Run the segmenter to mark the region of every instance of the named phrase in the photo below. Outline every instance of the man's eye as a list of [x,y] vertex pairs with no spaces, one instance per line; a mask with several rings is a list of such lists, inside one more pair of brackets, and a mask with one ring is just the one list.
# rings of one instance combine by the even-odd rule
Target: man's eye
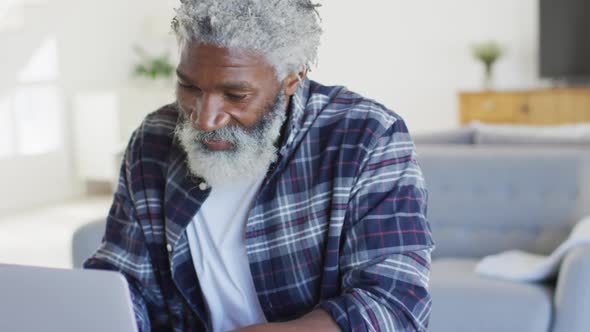
[[181,87],[187,89],[195,89],[197,88],[191,85],[187,84],[186,84],[180,81],[177,81],[177,84]]
[[233,101],[240,101],[246,98],[248,96],[244,94],[243,95],[237,94],[225,93],[227,94],[225,94],[227,98]]

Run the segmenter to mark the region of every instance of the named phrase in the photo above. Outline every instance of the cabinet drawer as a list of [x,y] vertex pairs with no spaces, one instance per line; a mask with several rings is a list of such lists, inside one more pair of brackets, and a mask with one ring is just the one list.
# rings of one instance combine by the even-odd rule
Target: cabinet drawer
[[552,125],[559,124],[561,119],[566,115],[560,113],[561,105],[567,103],[567,98],[563,95],[559,93],[550,93],[542,92],[540,93],[530,93],[528,100],[528,123],[532,125]]
[[508,123],[532,125],[555,125],[584,122],[590,122],[590,89],[572,88],[565,89],[550,89],[508,92],[470,92],[460,93],[460,116],[461,124],[465,125],[472,121],[479,121],[489,123]]
[[498,123],[512,122],[514,119],[516,109],[516,105],[514,96],[501,94],[490,94],[486,95],[463,95],[461,98],[461,111],[462,121],[466,123],[471,121],[478,120],[483,122]]
[[590,92],[585,94],[579,94],[574,102],[574,118],[576,122],[590,122]]
[[528,103],[528,123],[535,125],[554,125],[584,122],[590,122],[590,96],[576,92],[562,91],[558,91],[550,93],[532,93],[529,98]]

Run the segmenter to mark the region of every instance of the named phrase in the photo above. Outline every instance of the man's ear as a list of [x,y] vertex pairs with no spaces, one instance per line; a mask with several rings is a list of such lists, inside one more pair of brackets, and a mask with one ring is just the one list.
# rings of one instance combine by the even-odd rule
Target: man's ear
[[293,96],[292,95],[296,92],[300,85],[305,79],[307,74],[307,69],[305,69],[297,73],[293,72],[289,74],[285,80],[284,79],[285,93],[287,97]]

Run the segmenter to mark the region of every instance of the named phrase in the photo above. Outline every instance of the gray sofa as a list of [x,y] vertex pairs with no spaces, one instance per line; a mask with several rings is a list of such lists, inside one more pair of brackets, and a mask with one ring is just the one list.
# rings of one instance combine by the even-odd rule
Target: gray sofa
[[[429,217],[437,246],[433,254],[431,285],[433,308],[429,330],[434,332],[489,331],[532,331],[579,332],[590,330],[590,247],[581,247],[569,253],[562,264],[557,278],[544,283],[530,284],[497,280],[479,276],[474,273],[474,267],[481,257],[510,249],[521,249],[540,254],[548,254],[566,238],[575,222],[590,214],[590,149],[521,145],[509,146],[466,144],[474,142],[471,131],[451,143],[442,137],[416,137],[419,160],[425,175],[430,194]],[[74,262],[76,266],[96,248],[104,228],[104,222],[96,222],[79,229],[74,238]]]
[[479,276],[474,273],[475,264],[484,256],[512,249],[519,249],[540,254],[549,254],[567,237],[574,223],[590,213],[590,150],[534,146],[434,145],[418,146],[419,160],[426,178],[430,194],[429,217],[437,245],[433,255],[431,283],[433,306],[430,328],[432,332],[471,331],[540,331],[575,332],[590,331],[590,283],[590,246],[573,251],[566,258],[561,267],[557,279],[542,283],[522,283],[498,280]]
[[539,254],[549,254],[566,238],[576,222],[590,214],[590,124],[538,127],[474,123],[458,129],[414,136],[430,194],[429,217],[437,245],[433,258],[431,285],[433,304],[430,331],[439,332],[464,331],[538,331],[573,332],[590,331],[590,287],[585,280],[590,280],[590,246],[580,247],[570,252],[562,262],[556,278],[543,283],[523,283],[506,281],[479,276],[474,271],[476,264],[482,257],[511,249],[519,249]]

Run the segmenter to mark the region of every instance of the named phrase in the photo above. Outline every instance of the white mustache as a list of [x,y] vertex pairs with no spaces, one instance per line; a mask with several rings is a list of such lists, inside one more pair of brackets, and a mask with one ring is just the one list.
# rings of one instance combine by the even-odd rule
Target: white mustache
[[[206,132],[194,127],[190,120],[181,109],[182,118],[175,129],[175,135],[187,155],[187,164],[192,174],[203,178],[212,184],[254,177],[267,170],[269,165],[277,159],[277,149],[274,145],[280,134],[280,130],[286,118],[286,101],[279,98],[272,109],[251,129],[247,130],[243,127],[234,125],[223,127],[214,131]],[[204,144],[204,140],[214,140],[227,141],[235,145],[232,150],[212,151]]]

